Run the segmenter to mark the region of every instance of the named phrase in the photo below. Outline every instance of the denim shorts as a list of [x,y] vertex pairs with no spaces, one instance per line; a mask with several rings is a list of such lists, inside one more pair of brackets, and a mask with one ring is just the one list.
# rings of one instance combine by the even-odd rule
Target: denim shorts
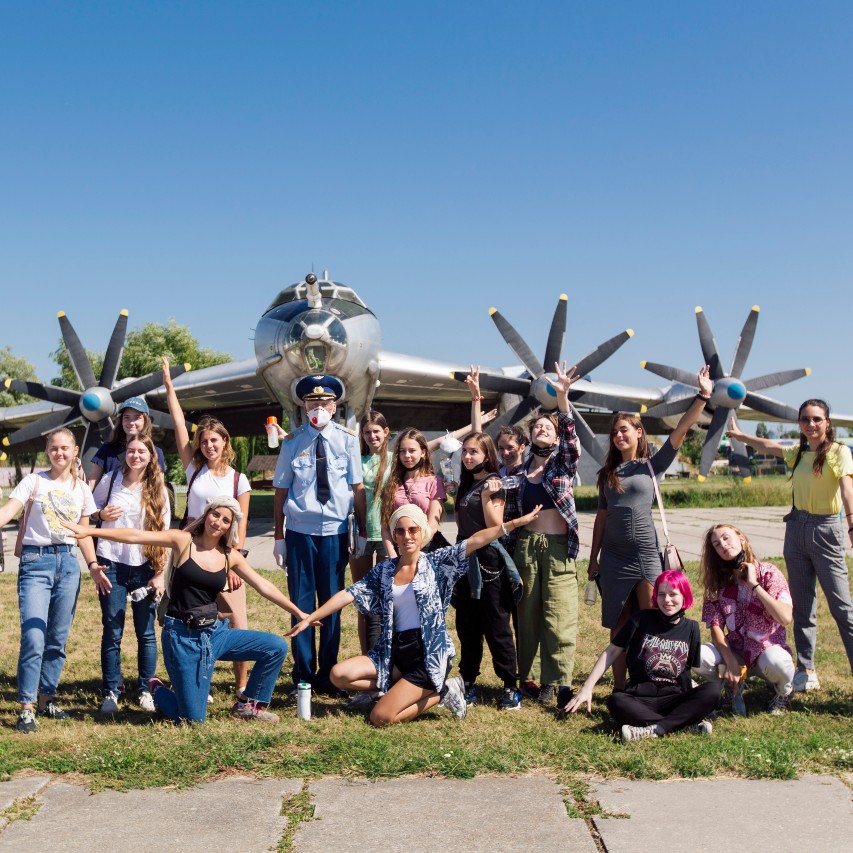
[[416,628],[393,633],[391,661],[392,671],[395,667],[408,682],[427,690],[434,691],[435,687],[425,667],[423,638],[420,628]]

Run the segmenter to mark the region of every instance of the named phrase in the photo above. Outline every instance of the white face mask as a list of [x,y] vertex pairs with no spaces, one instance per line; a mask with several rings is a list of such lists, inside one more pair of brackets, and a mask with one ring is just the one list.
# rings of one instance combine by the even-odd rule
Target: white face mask
[[308,411],[308,419],[310,424],[315,427],[321,428],[327,425],[332,420],[332,413],[324,408],[319,407]]

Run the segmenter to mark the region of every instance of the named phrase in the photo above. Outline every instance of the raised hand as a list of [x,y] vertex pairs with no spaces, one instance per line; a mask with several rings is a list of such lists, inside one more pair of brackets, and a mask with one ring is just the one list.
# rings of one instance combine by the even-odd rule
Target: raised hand
[[725,433],[728,438],[738,440],[742,440],[746,435],[739,429],[735,415],[732,414],[729,428]]
[[571,386],[581,378],[576,372],[576,366],[572,366],[568,371],[566,363],[564,360],[561,368],[559,364],[555,362],[555,370],[557,374],[557,381],[551,380],[550,377],[546,377],[551,385],[556,389],[558,393],[568,397]]
[[161,363],[164,381],[164,385],[167,391],[173,388],[168,357],[164,355],[161,358]]
[[473,400],[481,399],[479,379],[480,371],[480,366],[471,364],[469,373],[465,380],[465,381],[469,388]]
[[697,376],[697,382],[700,389],[700,395],[710,397],[713,392],[714,384],[710,376],[710,365],[705,365],[699,372]]

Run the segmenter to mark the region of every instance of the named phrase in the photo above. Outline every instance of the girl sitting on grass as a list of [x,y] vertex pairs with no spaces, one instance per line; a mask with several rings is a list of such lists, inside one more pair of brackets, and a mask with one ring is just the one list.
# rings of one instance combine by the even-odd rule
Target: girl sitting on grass
[[[432,533],[428,516],[417,505],[405,504],[390,515],[389,524],[399,556],[379,563],[361,580],[336,594],[311,615],[305,617],[285,635],[292,638],[308,627],[354,602],[360,613],[378,613],[382,620],[379,641],[369,653],[338,663],[332,668],[330,676],[335,686],[348,691],[384,691],[370,715],[370,724],[379,727],[412,719],[439,703],[461,719],[467,712],[462,677],[447,678],[455,652],[445,621],[446,613],[455,582],[468,570],[468,555],[501,537],[503,530],[500,524],[476,532],[465,541],[426,554],[422,552]],[[536,506],[527,514],[506,524],[509,530],[525,525],[537,517],[540,507]]]
[[567,713],[575,713],[583,704],[591,712],[593,688],[610,666],[622,657],[627,660],[628,682],[625,690],[615,690],[607,700],[608,709],[620,727],[623,742],[663,736],[684,728],[702,734],[711,734],[712,724],[706,719],[720,704],[719,684],[708,682],[692,687],[690,670],[700,662],[700,639],[698,623],[684,616],[684,611],[693,605],[693,594],[687,576],[680,571],[665,571],[656,578],[653,590],[654,609],[636,611],[600,656],[580,691],[563,709]]
[[701,620],[710,628],[712,641],[703,645],[698,673],[718,685],[721,678],[718,667],[725,665],[724,683],[727,703],[735,714],[745,715],[746,711],[741,695],[743,685],[742,666],[759,673],[774,688],[775,694],[767,709],[773,715],[780,715],[787,709],[795,670],[790,648],[786,645],[786,626],[792,622],[793,605],[787,581],[775,565],[757,559],[745,535],[732,525],[717,524],[706,532],[703,548],[701,566],[705,596]]

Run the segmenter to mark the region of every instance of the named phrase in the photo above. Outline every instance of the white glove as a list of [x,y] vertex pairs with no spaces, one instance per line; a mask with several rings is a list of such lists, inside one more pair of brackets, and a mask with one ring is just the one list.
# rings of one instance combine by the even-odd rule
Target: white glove
[[286,544],[284,539],[275,540],[273,553],[276,564],[278,567],[284,570],[286,561]]

